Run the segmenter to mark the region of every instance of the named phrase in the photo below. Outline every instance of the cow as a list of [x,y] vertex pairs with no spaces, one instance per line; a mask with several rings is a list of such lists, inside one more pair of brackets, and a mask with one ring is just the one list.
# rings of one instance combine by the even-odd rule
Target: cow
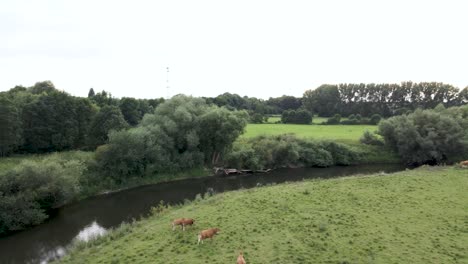
[[460,164],[460,166],[464,167],[468,167],[468,160],[464,160],[466,161],[462,161],[458,164]]
[[246,264],[246,262],[243,256],[243,254],[244,253],[240,252],[238,257],[237,258],[237,264]]
[[190,226],[194,224],[195,220],[190,218],[182,218],[178,219],[175,219],[172,223],[172,227],[174,232],[176,225],[180,225],[182,226],[182,230],[185,231],[185,226],[190,225]]
[[220,229],[216,228],[212,228],[205,230],[201,231],[198,235],[198,243],[199,245],[201,241],[203,245],[203,240],[209,238],[213,239],[213,236],[219,233]]

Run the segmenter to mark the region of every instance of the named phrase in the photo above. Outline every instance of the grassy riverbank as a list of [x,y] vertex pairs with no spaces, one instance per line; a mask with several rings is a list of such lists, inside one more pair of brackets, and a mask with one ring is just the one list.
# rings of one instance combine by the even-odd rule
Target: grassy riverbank
[[[95,241],[87,244],[81,243],[76,245],[74,250],[61,261],[68,263],[234,263],[239,250],[243,251],[248,263],[468,263],[468,241],[467,230],[468,208],[468,170],[452,167],[424,167],[419,169],[383,176],[377,175],[325,180],[315,180],[225,193],[188,203],[184,206],[172,208],[131,225],[126,225]],[[192,217],[196,219],[196,225],[185,232],[170,230],[170,220],[179,217]],[[222,232],[212,241],[196,246],[196,237],[198,230],[218,226]]]

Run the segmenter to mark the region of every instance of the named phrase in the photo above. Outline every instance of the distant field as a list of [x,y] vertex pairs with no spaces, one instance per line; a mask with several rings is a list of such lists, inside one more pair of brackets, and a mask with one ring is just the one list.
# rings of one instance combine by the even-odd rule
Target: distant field
[[[327,121],[328,119],[328,117],[322,117],[314,116],[312,119],[312,124],[322,124],[322,123]],[[268,122],[266,123],[270,123],[273,124],[277,122],[281,121],[281,116],[279,115],[274,115],[276,116],[272,116],[268,117]],[[341,120],[346,120],[349,118],[343,117],[342,116]]]
[[[320,117],[314,116],[312,122],[314,124],[321,124],[322,122],[326,122],[328,118],[324,117]],[[273,123],[271,124],[281,121],[281,116],[277,115],[279,116],[273,116],[269,117],[267,123]],[[342,120],[346,120],[346,118],[342,118]]]
[[[376,174],[371,176],[351,177],[327,180],[316,180],[222,193],[206,199],[199,199],[177,208],[172,208],[159,215],[155,215],[131,225],[126,224],[96,241],[78,244],[61,262],[68,263],[235,263],[238,252],[243,250],[247,263],[432,263],[468,263],[468,251],[467,221],[468,213],[468,183],[467,170],[453,167],[423,167],[418,169],[405,171],[391,175]],[[171,230],[170,220],[181,217],[190,217],[196,220],[195,225],[184,232]],[[210,227],[218,227],[222,231],[211,241],[207,241],[202,245],[197,245],[197,232]]]
[[377,130],[377,126],[371,125],[306,125],[284,124],[247,124],[246,133],[241,137],[249,138],[261,135],[275,135],[287,133],[293,133],[300,137],[306,138],[328,139],[351,143],[356,143],[366,130],[373,131]]

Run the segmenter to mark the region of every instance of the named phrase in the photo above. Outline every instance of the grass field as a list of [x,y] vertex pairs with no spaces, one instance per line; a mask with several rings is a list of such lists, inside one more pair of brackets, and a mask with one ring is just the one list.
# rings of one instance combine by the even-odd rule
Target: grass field
[[357,143],[365,130],[373,131],[377,130],[377,126],[369,125],[307,125],[285,124],[247,124],[246,131],[242,136],[243,137],[249,138],[261,135],[275,135],[287,133],[293,133],[300,137],[304,137],[320,139],[329,139],[347,143]]
[[[326,122],[328,118],[324,117],[313,116],[312,124],[321,124],[322,122]],[[282,120],[280,115],[276,115],[274,116],[270,116],[268,119],[267,123],[275,123]],[[342,120],[346,120],[348,118],[342,118]]]
[[[131,225],[127,224],[88,244],[78,243],[73,251],[63,259],[63,263],[235,263],[238,251],[243,250],[247,263],[468,263],[468,170],[451,167],[425,167],[386,176],[379,175],[342,178],[338,179],[306,181],[225,193],[187,203],[184,207],[171,208]],[[190,216],[196,220],[195,226],[184,232],[178,230],[173,232],[170,227],[171,219]],[[218,227],[222,232],[211,241],[207,241],[202,245],[196,245],[198,231],[210,227]]]

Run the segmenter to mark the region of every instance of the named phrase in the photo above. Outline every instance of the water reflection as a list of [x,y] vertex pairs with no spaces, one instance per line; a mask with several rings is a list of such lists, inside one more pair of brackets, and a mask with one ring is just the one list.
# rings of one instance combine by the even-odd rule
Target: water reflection
[[92,223],[79,232],[75,239],[79,241],[82,241],[87,242],[92,239],[94,239],[105,234],[106,233],[106,229],[101,226],[95,221],[92,222]]

